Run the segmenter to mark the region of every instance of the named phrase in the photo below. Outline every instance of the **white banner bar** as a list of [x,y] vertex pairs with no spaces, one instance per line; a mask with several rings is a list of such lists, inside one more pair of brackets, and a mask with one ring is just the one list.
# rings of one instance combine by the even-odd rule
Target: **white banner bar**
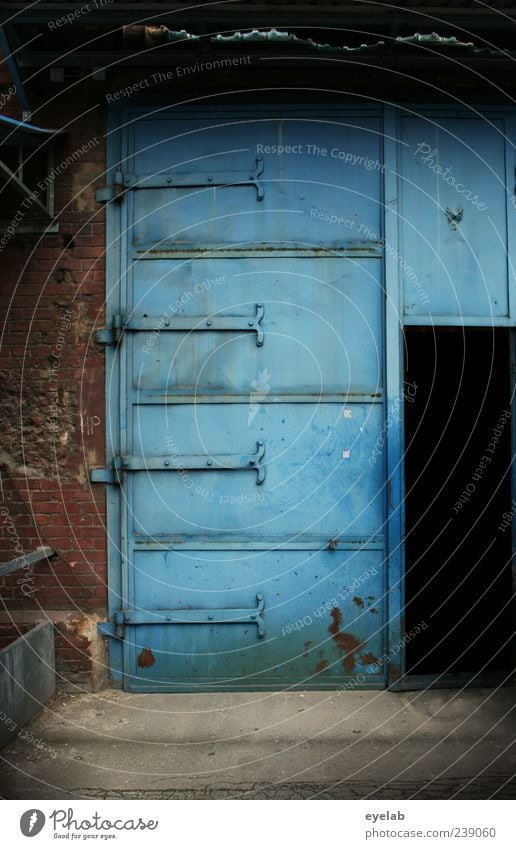
[[322,800],[288,801],[235,800],[228,811],[228,800],[207,801],[177,800],[83,800],[74,801],[3,801],[2,835],[5,848],[32,846],[36,849],[73,844],[95,846],[110,845],[114,847],[139,846],[147,849],[182,846],[215,849],[239,849],[248,844],[257,847],[291,847],[295,849],[311,849],[328,843],[350,849],[365,847],[388,847],[413,849],[437,847],[471,847],[514,849],[514,803],[510,801],[384,801],[376,800],[338,801]]

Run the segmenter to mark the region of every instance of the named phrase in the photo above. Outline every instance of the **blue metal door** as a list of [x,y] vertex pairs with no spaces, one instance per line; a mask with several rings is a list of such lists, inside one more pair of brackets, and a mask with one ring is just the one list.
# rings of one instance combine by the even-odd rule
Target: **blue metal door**
[[120,389],[119,453],[114,459],[115,477],[120,485],[122,558],[121,598],[116,611],[116,634],[123,643],[123,669],[126,689],[150,691],[384,686],[384,567],[385,557],[384,384],[381,121],[376,112],[239,110],[224,112],[127,112],[123,166],[115,175],[121,212],[120,304],[110,332]]

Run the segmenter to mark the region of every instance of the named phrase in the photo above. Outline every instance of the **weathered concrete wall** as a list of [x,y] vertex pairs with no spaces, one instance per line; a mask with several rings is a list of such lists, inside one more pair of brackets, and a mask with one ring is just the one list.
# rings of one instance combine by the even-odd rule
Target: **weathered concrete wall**
[[55,693],[54,642],[54,630],[51,623],[41,623],[0,651],[0,748],[19,733],[23,727]]

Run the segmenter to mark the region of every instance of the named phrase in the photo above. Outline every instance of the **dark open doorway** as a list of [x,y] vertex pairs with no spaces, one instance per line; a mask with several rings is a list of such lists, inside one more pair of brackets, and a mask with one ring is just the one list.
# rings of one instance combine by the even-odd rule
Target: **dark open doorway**
[[405,392],[406,568],[406,631],[423,622],[428,626],[406,647],[407,674],[484,673],[507,670],[510,664],[511,530],[503,515],[511,512],[511,451],[509,331],[504,329],[452,328],[407,328],[405,335]]

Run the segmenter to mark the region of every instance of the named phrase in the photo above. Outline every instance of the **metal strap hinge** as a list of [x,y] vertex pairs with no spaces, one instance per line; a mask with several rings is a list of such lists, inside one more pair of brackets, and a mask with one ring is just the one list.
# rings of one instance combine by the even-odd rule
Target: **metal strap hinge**
[[199,471],[255,471],[257,475],[256,480],[257,485],[261,485],[265,480],[265,465],[263,461],[265,453],[265,442],[261,440],[256,443],[257,449],[254,454],[221,454],[181,455],[173,453],[166,455],[154,456],[147,456],[127,455],[114,457],[112,468],[90,469],[90,481],[94,483],[121,484],[121,476],[123,472],[147,471],[176,471],[180,470]]
[[113,621],[109,621],[98,622],[97,627],[99,634],[103,637],[115,637],[115,625]]
[[256,333],[256,346],[261,347],[264,343],[264,332],[261,325],[264,314],[264,305],[260,303],[255,303],[256,315],[220,315],[216,314],[208,317],[200,316],[187,317],[183,316],[154,316],[133,314],[130,316],[114,315],[110,327],[96,332],[95,337],[97,342],[108,345],[118,345],[125,332],[137,332],[160,333],[178,331],[194,332],[239,331]]
[[112,345],[117,345],[121,340],[123,333],[123,320],[121,315],[113,315],[111,326],[112,327],[96,331],[95,336],[96,341],[101,344]]
[[118,483],[114,470],[109,468],[102,468],[98,469],[94,469],[90,470],[90,483],[96,483],[113,484]]
[[264,187],[260,179],[264,169],[264,163],[262,157],[256,157],[254,169],[235,171],[200,171],[182,172],[174,170],[166,173],[146,174],[116,173],[116,182],[120,184],[122,191],[131,190],[142,190],[170,188],[170,189],[185,188],[212,188],[252,186],[256,189],[257,201],[262,201],[264,197]]
[[262,616],[265,604],[263,593],[257,593],[256,598],[257,605],[253,608],[228,608],[200,609],[186,608],[145,610],[123,609],[115,612],[113,621],[99,623],[99,632],[104,636],[109,636],[124,640],[126,626],[149,625],[181,625],[202,624],[206,625],[235,624],[256,624],[258,631],[258,638],[264,638],[266,631],[265,621]]
[[120,171],[116,171],[114,175],[114,180],[112,184],[108,184],[100,188],[95,191],[95,200],[99,203],[115,201],[121,200],[123,193],[123,180],[124,174]]
[[95,200],[101,203],[121,200],[125,191],[139,189],[212,187],[253,186],[256,190],[258,202],[264,199],[264,187],[260,179],[264,169],[263,158],[256,157],[255,168],[248,171],[202,172],[184,172],[174,171],[167,173],[140,175],[126,173],[115,171],[113,183],[97,189],[95,193]]

